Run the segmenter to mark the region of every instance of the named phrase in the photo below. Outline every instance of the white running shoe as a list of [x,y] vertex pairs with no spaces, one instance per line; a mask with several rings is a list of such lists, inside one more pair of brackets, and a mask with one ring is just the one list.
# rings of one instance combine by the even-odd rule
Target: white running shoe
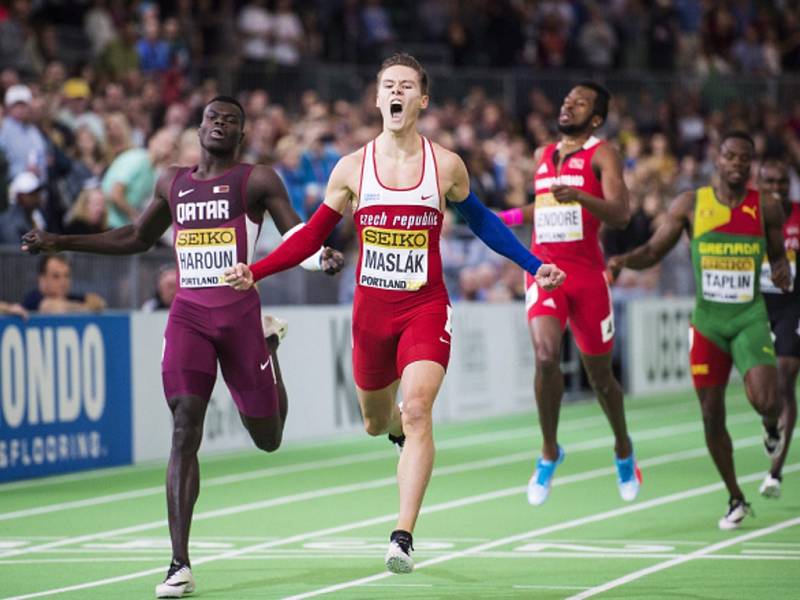
[[195,582],[191,570],[189,566],[173,562],[171,563],[166,577],[164,581],[156,586],[155,590],[157,598],[180,598],[195,591]]
[[398,542],[394,540],[390,542],[388,550],[385,556],[385,564],[388,571],[398,574],[407,574],[412,572],[414,568],[414,562],[410,555],[410,551],[405,550]]
[[279,340],[282,341],[288,332],[288,322],[278,317],[270,315],[264,315],[262,319],[262,324],[265,338],[268,338],[273,335],[277,335]]
[[721,530],[733,530],[738,528],[747,515],[755,516],[749,503],[742,499],[735,499],[731,498],[729,501],[729,507],[727,513],[719,520],[718,525]]
[[785,428],[777,425],[771,429],[762,424],[763,428],[763,441],[766,454],[771,460],[777,457],[782,453],[785,443]]
[[633,501],[637,497],[642,481],[642,476],[634,455],[632,452],[629,457],[622,459],[615,457],[615,464],[617,471],[618,488],[621,497],[624,501],[629,502]]
[[781,479],[774,477],[769,472],[766,476],[759,489],[759,493],[766,498],[779,498],[781,493]]
[[558,455],[555,461],[546,460],[541,457],[536,460],[536,467],[534,472],[528,483],[527,492],[527,497],[529,504],[536,506],[542,505],[548,497],[552,486],[552,480],[557,466],[564,462],[565,453],[561,445],[557,446]]

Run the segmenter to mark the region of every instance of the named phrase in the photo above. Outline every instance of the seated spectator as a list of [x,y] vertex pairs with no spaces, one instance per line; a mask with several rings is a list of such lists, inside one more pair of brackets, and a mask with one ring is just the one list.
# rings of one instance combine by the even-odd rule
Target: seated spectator
[[38,289],[30,291],[23,300],[22,306],[29,311],[37,311],[44,314],[56,314],[98,312],[103,310],[106,306],[105,300],[96,293],[76,294],[71,292],[71,267],[66,257],[62,255],[45,255],[40,259],[38,273]]
[[169,310],[177,291],[177,271],[172,264],[168,264],[161,267],[157,278],[156,289],[153,296],[142,304],[141,310],[147,312],[152,312],[158,310]]
[[24,171],[20,173],[13,179],[9,188],[9,208],[0,215],[0,244],[18,244],[25,233],[34,228],[44,226],[44,218],[40,211],[42,203],[42,197],[41,193],[42,185],[38,177],[31,172]]
[[104,195],[99,186],[99,182],[95,179],[88,181],[65,218],[64,229],[64,234],[92,234],[108,230],[108,212]]
[[0,301],[0,315],[18,316],[24,319],[28,319],[28,311],[21,305],[17,303],[9,303]]

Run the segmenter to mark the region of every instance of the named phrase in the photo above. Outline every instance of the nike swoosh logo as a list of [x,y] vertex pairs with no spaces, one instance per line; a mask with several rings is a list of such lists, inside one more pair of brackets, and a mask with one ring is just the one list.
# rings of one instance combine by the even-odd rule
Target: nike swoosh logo
[[421,197],[422,201],[425,201],[431,198],[432,198],[432,194],[430,195],[422,195]]
[[179,190],[178,193],[178,197],[181,198],[193,192],[194,190],[194,188],[190,188],[192,189],[184,190]]
[[260,363],[260,370],[265,370],[269,364],[271,359],[269,357],[264,363]]
[[440,337],[439,340],[440,341],[444,343],[449,345],[450,343],[450,342],[442,337]]

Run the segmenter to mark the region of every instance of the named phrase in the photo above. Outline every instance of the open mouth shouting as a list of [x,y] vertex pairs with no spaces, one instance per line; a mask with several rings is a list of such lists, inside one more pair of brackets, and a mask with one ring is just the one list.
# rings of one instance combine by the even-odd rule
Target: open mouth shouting
[[391,101],[389,106],[390,110],[390,117],[393,122],[400,122],[404,108],[402,102],[397,99]]
[[218,127],[213,127],[209,133],[209,137],[213,139],[220,140],[225,139],[225,135],[223,129]]

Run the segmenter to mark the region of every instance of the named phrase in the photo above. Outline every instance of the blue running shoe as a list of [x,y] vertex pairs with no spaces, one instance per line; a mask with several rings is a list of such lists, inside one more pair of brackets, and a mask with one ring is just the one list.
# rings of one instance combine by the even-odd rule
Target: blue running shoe
[[536,506],[543,504],[548,497],[552,484],[553,477],[556,467],[564,461],[565,453],[562,447],[558,445],[558,456],[555,461],[545,460],[541,457],[537,458],[535,471],[528,483],[527,496],[529,504]]
[[629,502],[633,501],[637,497],[642,479],[641,472],[636,462],[633,451],[627,458],[621,459],[615,456],[615,461],[618,477],[618,486],[620,495],[624,501]]

